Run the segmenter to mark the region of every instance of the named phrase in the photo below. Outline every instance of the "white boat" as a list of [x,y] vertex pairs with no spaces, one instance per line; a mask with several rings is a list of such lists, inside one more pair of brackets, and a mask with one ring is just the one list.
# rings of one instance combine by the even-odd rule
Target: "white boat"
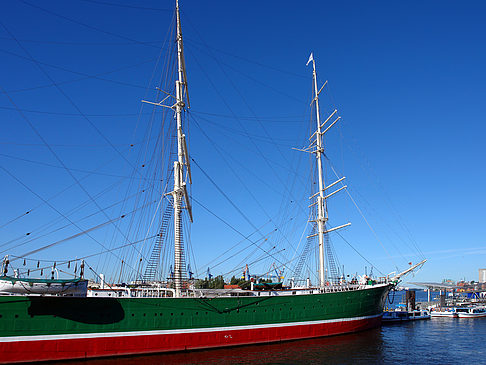
[[444,317],[455,318],[458,316],[455,310],[455,308],[433,308],[435,309],[431,309],[430,314],[431,317]]
[[397,323],[407,321],[409,320],[409,316],[407,311],[401,310],[397,310],[393,311],[386,311],[383,313],[382,322],[383,324],[388,323]]
[[466,308],[456,308],[456,312],[458,317],[461,318],[473,318],[486,317],[486,309],[483,307],[468,307]]
[[431,316],[428,310],[415,310],[411,311],[399,310],[393,311],[386,311],[383,313],[382,322],[385,323],[397,323],[407,321],[430,319]]
[[411,320],[417,320],[430,319],[431,317],[431,315],[429,311],[427,310],[414,310],[409,312],[408,312]]

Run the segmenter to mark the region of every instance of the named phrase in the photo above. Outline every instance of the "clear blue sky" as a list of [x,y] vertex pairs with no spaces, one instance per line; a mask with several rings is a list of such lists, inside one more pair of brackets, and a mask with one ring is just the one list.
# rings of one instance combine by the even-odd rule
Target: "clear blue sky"
[[[290,148],[304,146],[310,113],[311,69],[304,66],[312,50],[316,59],[320,81],[330,81],[323,100],[324,114],[336,106],[344,121],[329,134],[327,154],[339,172],[347,177],[348,188],[375,231],[379,242],[344,194],[330,203],[331,224],[354,223],[342,235],[383,273],[405,268],[420,257],[413,245],[417,245],[429,262],[412,281],[438,281],[443,278],[477,280],[477,268],[486,267],[486,252],[484,140],[486,129],[486,50],[484,46],[486,5],[479,1],[389,2],[385,1],[307,2],[297,7],[294,1],[201,2],[181,1],[192,114],[201,128],[191,124],[189,134],[192,156],[242,212],[236,211],[195,166],[193,196],[245,235],[253,233],[252,224],[267,233],[277,227],[286,236],[268,235],[269,241],[282,245],[289,260],[305,226],[306,212],[296,205],[307,206],[307,157]],[[173,1],[141,1],[83,0],[38,2],[29,0],[4,3],[0,17],[1,87],[6,93],[0,94],[1,136],[0,166],[10,172],[0,171],[1,202],[0,226],[41,203],[40,196],[46,199],[75,182],[65,170],[44,165],[60,165],[59,158],[80,180],[86,171],[100,170],[82,182],[85,191],[77,187],[51,201],[54,208],[65,213],[114,183],[117,176],[130,176],[130,169],[123,157],[148,118],[138,119],[142,99],[153,97],[145,88],[159,86],[150,78],[173,15]],[[240,240],[240,236],[195,204],[191,243],[200,273],[212,258]],[[0,229],[0,245],[59,217],[58,211],[44,205],[33,213]],[[101,249],[88,240],[79,239],[38,255],[42,258],[76,257]],[[366,263],[337,236],[333,237],[334,246],[347,272],[362,272]],[[74,228],[9,251],[17,255],[79,232]],[[104,207],[126,193],[118,186],[99,203]],[[57,159],[12,104],[9,97],[56,153]],[[226,273],[244,256],[213,269],[213,274]],[[101,216],[82,224],[83,230],[107,220]],[[113,232],[96,232],[102,242],[108,242]],[[61,218],[56,227],[69,223]],[[29,53],[39,64],[31,63]]]

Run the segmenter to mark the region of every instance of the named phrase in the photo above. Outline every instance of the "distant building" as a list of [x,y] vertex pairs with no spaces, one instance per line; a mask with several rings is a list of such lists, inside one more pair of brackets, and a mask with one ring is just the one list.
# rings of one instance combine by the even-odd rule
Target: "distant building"
[[479,269],[479,283],[486,283],[486,269]]

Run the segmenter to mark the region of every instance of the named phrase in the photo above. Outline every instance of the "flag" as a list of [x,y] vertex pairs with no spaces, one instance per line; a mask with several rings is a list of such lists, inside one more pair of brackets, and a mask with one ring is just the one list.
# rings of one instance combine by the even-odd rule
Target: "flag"
[[313,58],[313,53],[311,53],[308,60],[306,64],[306,67],[311,61],[315,60]]

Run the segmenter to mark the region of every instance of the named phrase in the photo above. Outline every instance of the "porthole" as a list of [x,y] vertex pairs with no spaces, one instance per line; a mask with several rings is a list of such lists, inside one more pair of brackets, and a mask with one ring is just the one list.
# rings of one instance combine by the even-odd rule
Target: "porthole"
[[134,317],[134,314],[132,312],[132,317]]
[[20,316],[17,314],[16,313],[15,318],[18,318]]

